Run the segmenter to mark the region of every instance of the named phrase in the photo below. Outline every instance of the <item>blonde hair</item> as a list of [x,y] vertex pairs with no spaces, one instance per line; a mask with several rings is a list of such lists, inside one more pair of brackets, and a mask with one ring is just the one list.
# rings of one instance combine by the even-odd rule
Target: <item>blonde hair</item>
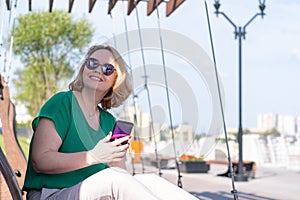
[[102,108],[106,110],[106,109],[110,109],[112,107],[117,107],[121,105],[128,97],[131,94],[132,90],[131,78],[130,75],[127,70],[128,66],[116,49],[110,46],[100,45],[96,45],[91,47],[90,47],[85,57],[83,62],[81,64],[80,69],[75,79],[69,84],[69,88],[70,90],[81,91],[84,85],[82,76],[85,65],[85,60],[91,56],[92,54],[98,50],[107,50],[112,53],[113,56],[115,60],[115,66],[117,74],[117,78],[114,85],[113,86],[107,93],[101,101],[100,103]]

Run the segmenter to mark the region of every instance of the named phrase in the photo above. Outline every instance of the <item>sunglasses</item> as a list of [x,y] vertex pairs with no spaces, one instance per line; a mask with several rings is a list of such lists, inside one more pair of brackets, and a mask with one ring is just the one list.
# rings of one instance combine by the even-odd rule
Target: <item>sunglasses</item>
[[102,73],[107,76],[108,76],[114,73],[114,71],[116,71],[115,67],[111,64],[103,64],[101,65],[97,59],[93,58],[87,58],[86,61],[86,65],[88,69],[93,70],[100,66],[101,66]]

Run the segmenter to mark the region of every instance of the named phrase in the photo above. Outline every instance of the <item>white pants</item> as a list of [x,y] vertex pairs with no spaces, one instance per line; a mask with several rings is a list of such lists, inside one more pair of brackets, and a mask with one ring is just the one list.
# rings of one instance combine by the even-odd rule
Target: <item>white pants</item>
[[72,187],[63,189],[51,189],[43,188],[42,191],[33,191],[28,193],[28,200],[36,199],[45,200],[91,200],[140,200],[192,200],[197,199],[197,198],[180,188],[160,177],[154,174],[142,174],[133,176],[123,169],[117,168],[108,168],[95,174],[78,184]]

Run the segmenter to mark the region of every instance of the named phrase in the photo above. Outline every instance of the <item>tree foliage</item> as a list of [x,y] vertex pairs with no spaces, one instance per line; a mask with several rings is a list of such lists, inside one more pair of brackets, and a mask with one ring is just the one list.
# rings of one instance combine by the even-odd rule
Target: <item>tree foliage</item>
[[282,134],[275,128],[270,129],[272,130],[268,130],[263,133],[265,136],[269,136],[278,137]]
[[36,115],[41,105],[52,95],[60,89],[59,85],[73,76],[75,64],[76,66],[80,58],[79,56],[85,47],[90,43],[94,30],[86,19],[82,18],[77,20],[73,19],[69,13],[61,11],[55,11],[53,12],[33,12],[24,15],[20,15],[17,19],[14,31],[14,42],[13,51],[20,59],[24,67],[16,71],[16,78],[14,81],[17,92],[16,99],[25,105],[31,115]]

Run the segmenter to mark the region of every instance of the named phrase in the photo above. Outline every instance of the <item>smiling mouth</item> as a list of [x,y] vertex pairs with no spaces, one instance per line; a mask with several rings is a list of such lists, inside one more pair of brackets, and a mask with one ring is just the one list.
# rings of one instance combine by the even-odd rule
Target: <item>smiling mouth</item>
[[98,76],[100,75],[90,75],[89,78],[96,81],[102,82],[104,80],[100,77]]

